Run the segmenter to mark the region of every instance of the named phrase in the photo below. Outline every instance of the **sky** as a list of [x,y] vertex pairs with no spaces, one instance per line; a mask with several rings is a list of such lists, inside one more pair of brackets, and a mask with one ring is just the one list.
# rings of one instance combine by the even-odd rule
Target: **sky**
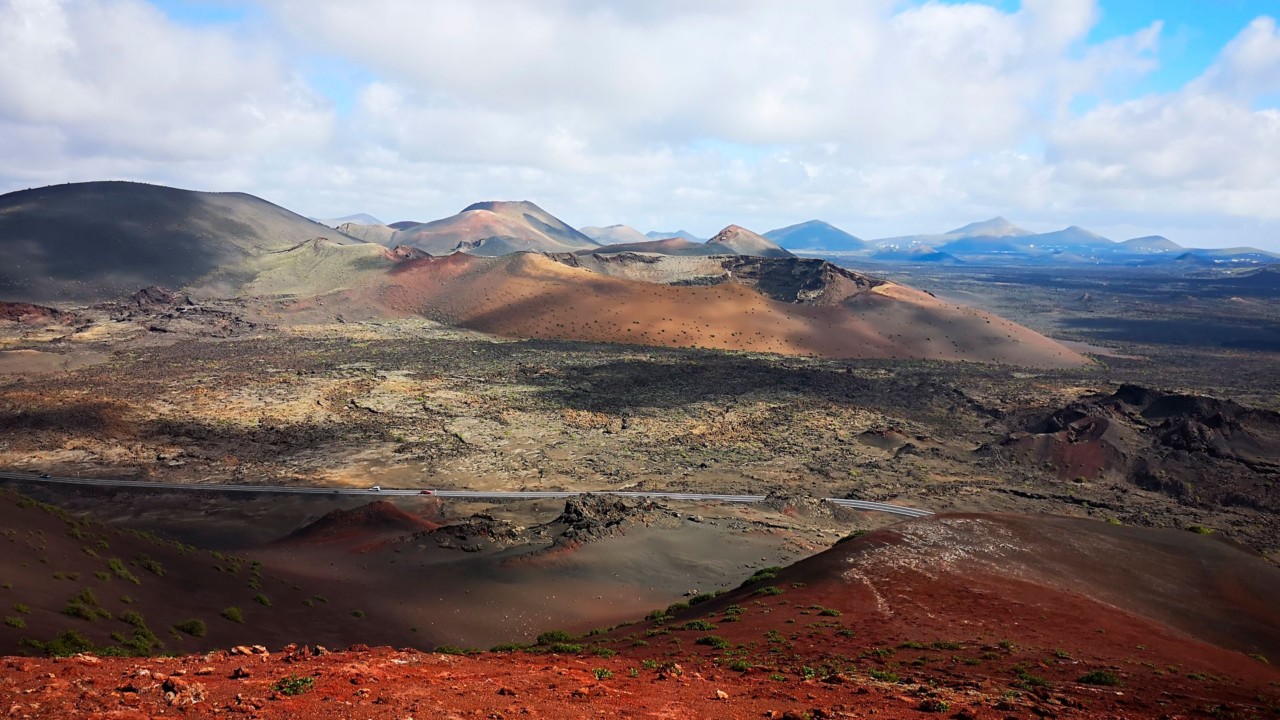
[[531,200],[574,226],[628,223],[643,231],[684,229],[707,237],[733,222],[761,232],[818,217],[864,238],[943,231],[1000,214],[1036,232],[1078,224],[1115,239],[1160,233],[1187,246],[1280,248],[1280,0],[1040,0],[969,2],[882,0],[136,0],[0,0],[0,192],[66,182],[123,178],[200,190],[249,192],[311,217],[367,212],[387,221],[439,219],[479,200]]

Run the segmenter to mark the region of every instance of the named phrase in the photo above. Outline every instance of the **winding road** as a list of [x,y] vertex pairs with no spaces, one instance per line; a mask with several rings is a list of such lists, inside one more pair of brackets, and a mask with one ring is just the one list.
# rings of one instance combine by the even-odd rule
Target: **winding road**
[[[561,499],[585,494],[608,495],[631,498],[738,503],[760,503],[767,498],[763,495],[707,494],[697,493],[633,491],[501,491],[476,490],[360,488],[174,483],[109,479],[57,477],[0,471],[0,479],[24,482],[174,491],[194,491],[381,496],[405,496],[428,495],[445,498],[486,499]],[[825,501],[834,505],[857,510],[889,513],[913,518],[931,515],[931,511],[894,504],[843,498],[824,498]]]

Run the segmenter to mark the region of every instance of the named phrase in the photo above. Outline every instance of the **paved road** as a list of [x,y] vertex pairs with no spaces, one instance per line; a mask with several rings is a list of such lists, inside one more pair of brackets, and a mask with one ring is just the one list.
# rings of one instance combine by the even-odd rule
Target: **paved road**
[[[167,483],[161,482],[87,478],[45,477],[33,474],[0,472],[0,478],[27,482],[182,491],[208,491],[231,492],[380,496],[411,496],[425,494],[422,489],[382,489],[287,486]],[[766,500],[764,495],[746,495],[661,492],[607,491],[591,491],[591,493],[633,498],[740,503],[758,503]],[[448,498],[493,499],[562,499],[588,493],[579,491],[489,491],[432,489],[426,493],[434,496]],[[913,518],[931,515],[931,511],[886,503],[842,498],[826,498],[827,503],[858,510],[884,512]]]

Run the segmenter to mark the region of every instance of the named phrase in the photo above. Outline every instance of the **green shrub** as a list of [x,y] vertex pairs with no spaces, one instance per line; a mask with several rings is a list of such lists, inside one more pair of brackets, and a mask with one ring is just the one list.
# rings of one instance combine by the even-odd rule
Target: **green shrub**
[[242,610],[236,606],[232,606],[225,609],[221,612],[221,616],[232,622],[238,623],[242,623],[244,622]]
[[541,645],[547,645],[572,641],[576,638],[566,631],[560,630],[552,630],[540,634],[536,639],[536,644]]
[[602,658],[608,658],[617,655],[616,651],[610,648],[602,646],[596,646],[591,649],[591,653]]
[[1013,685],[1021,689],[1029,689],[1047,686],[1048,682],[1042,677],[1033,674],[1020,666],[1014,668],[1014,673],[1017,678]]
[[4,620],[4,624],[10,627],[18,629],[22,629],[26,627],[26,622],[21,616],[7,616]]
[[259,593],[259,594],[255,596],[254,601],[261,605],[265,607],[271,607],[272,604],[268,597],[264,594]]
[[695,640],[695,644],[710,646],[715,649],[722,649],[730,646],[730,642],[721,636],[711,635],[706,635]]
[[481,650],[473,648],[464,648],[452,645],[447,644],[436,646],[433,651],[440,654],[453,655],[467,655],[478,654]]
[[699,619],[686,622],[683,624],[674,628],[677,630],[688,630],[707,631],[717,629],[717,625],[708,621]]
[[14,611],[20,614],[29,614],[31,611],[30,607],[22,603],[15,603],[12,607]]
[[870,530],[856,530],[851,533],[838,539],[834,545],[838,545],[861,537],[871,532]]
[[894,671],[873,669],[869,671],[869,676],[878,681],[893,683],[901,682],[899,677]]
[[119,558],[110,558],[107,563],[109,569],[116,577],[136,584],[140,584],[140,580],[131,572]]
[[838,617],[842,615],[842,613],[840,610],[832,608],[824,608],[819,611],[819,616]]
[[1117,687],[1123,684],[1120,678],[1115,674],[1109,671],[1103,670],[1095,670],[1078,677],[1077,682],[1084,684],[1112,687]]
[[743,673],[747,672],[751,669],[752,665],[749,661],[742,659],[735,659],[728,664],[728,668],[734,671]]
[[527,646],[517,643],[503,643],[493,646],[490,650],[490,652],[516,652],[524,650]]
[[22,638],[20,644],[54,657],[66,657],[94,650],[92,643],[85,636],[74,630],[66,629],[60,633],[47,643],[42,643],[30,638]]
[[774,596],[782,594],[784,590],[777,586],[768,586],[757,589],[752,594],[768,596]]
[[668,606],[665,611],[664,615],[671,615],[684,610],[686,610],[691,606],[686,602],[677,602]]
[[362,610],[357,609],[352,611],[351,614],[354,618],[361,619],[366,617],[366,613]]
[[165,571],[161,563],[144,554],[139,554],[136,559],[141,566],[160,578],[165,576]]
[[921,712],[936,713],[946,713],[949,709],[949,705],[944,701],[934,698],[925,698],[920,701],[918,708]]
[[548,651],[552,653],[563,654],[576,654],[582,652],[582,645],[573,643],[558,642],[548,645]]
[[609,669],[603,668],[596,668],[592,671],[597,680],[603,680],[613,678],[613,673]]
[[273,686],[273,690],[283,695],[290,696],[295,696],[303,694],[309,691],[314,687],[315,679],[310,676],[300,676],[292,674],[277,681]]
[[98,609],[74,600],[68,602],[61,610],[62,614],[92,622],[98,619]]
[[773,566],[757,570],[754,574],[743,582],[740,586],[745,586],[756,583],[770,581],[775,579],[782,568],[778,566]]
[[173,627],[178,631],[194,637],[200,638],[205,636],[207,631],[207,626],[203,620],[193,618],[176,623]]

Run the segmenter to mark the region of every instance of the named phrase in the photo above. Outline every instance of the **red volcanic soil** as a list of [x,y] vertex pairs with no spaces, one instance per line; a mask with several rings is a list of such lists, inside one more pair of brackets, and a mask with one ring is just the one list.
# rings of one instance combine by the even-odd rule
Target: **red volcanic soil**
[[[401,720],[405,718],[791,718],[875,718],[929,717],[918,709],[925,700],[912,689],[880,682],[833,677],[822,680],[792,677],[783,683],[760,674],[741,674],[708,665],[648,668],[628,659],[555,655],[493,654],[476,658],[383,649],[313,655],[305,649],[287,649],[278,653],[245,655],[220,652],[204,656],[146,660],[84,656],[56,660],[9,658],[0,663],[0,700],[11,718],[89,718],[141,720],[158,716],[283,718],[332,717]],[[927,691],[929,695],[969,703],[986,699],[980,690],[943,688]],[[1062,717],[1107,717],[1057,708]],[[306,688],[301,694],[290,695],[277,688]],[[1005,712],[981,717],[1006,717]]]
[[[860,675],[893,674],[905,682],[1014,691],[1033,703],[1058,698],[1055,704],[1101,711],[1099,717],[1174,717],[1181,712],[1221,706],[1250,709],[1260,717],[1280,709],[1280,672],[1267,661],[1280,656],[1280,570],[1245,550],[1187,532],[1118,527],[1087,520],[1046,516],[949,515],[902,523],[853,540],[744,587],[660,619],[612,632],[619,644],[644,638],[640,653],[660,657],[710,634],[722,638],[729,648],[748,648],[742,658],[768,672],[803,665]],[[1110,687],[1081,682],[1090,672],[1110,672],[1121,685]]]
[[1250,506],[1261,509],[1280,509],[1280,493],[1258,477],[1273,474],[1280,465],[1280,412],[1248,407],[1212,397],[1165,392],[1134,385],[1123,385],[1113,393],[1083,397],[1031,425],[1026,432],[1016,432],[1003,439],[1002,449],[1014,458],[1035,464],[1050,463],[1061,478],[1086,480],[1108,475],[1121,477],[1147,489],[1158,490],[1190,502]]
[[0,705],[13,717],[145,717],[179,713],[196,717],[235,712],[257,717],[641,717],[906,718],[936,715],[962,718],[1092,718],[1275,717],[1280,710],[1280,672],[1259,653],[1280,648],[1280,622],[1274,609],[1280,571],[1237,547],[1192,534],[1113,526],[1080,519],[1001,515],[952,515],[905,522],[844,543],[787,569],[767,571],[737,590],[653,615],[654,619],[583,636],[556,648],[553,637],[531,650],[466,657],[363,647],[331,655],[292,647],[270,654],[246,649],[180,658],[7,658],[0,682]]
[[[355,637],[367,642],[388,643],[403,637],[403,628],[387,626],[367,596],[367,588],[352,589],[294,572],[293,568],[265,566],[243,557],[208,551],[148,534],[122,530],[77,516],[6,490],[0,492],[0,558],[0,653],[36,652],[29,641],[44,643],[70,630],[97,648],[135,647],[139,631],[151,632],[150,652],[190,653],[242,643],[283,644],[287,642],[351,643]],[[193,619],[204,624],[199,632],[178,631],[175,627]],[[223,612],[232,606],[240,609],[239,621],[229,619]],[[355,609],[369,612],[368,620],[351,614]]]
[[441,526],[405,512],[388,501],[377,501],[349,510],[333,510],[314,522],[296,530],[277,542],[282,543],[318,543],[351,542],[370,543],[419,531],[432,531]]
[[75,314],[40,305],[21,302],[8,302],[0,301],[0,321],[23,323],[44,324],[57,322],[62,323],[71,322],[78,318]]
[[401,262],[380,280],[385,285],[347,293],[341,302],[358,305],[375,304],[395,314],[421,314],[434,319],[508,337],[550,338],[660,346],[713,348],[841,358],[918,358],[984,361],[1054,367],[1084,364],[1086,359],[1061,345],[1020,325],[976,310],[947,305],[926,294],[886,282],[837,302],[811,304],[773,300],[751,287],[733,282],[710,285],[671,285],[614,277],[565,265],[540,254],[523,253],[493,258],[458,255]]

